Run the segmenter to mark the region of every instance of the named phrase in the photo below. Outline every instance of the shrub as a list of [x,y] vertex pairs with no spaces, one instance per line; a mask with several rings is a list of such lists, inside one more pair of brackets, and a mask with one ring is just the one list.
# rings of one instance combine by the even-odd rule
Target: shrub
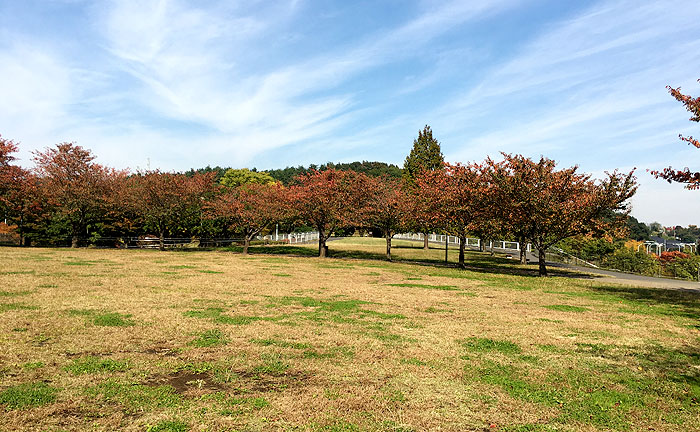
[[654,256],[641,251],[636,252],[626,248],[617,249],[614,254],[605,258],[603,264],[607,267],[623,271],[643,274],[648,275],[653,275],[658,273],[659,267],[658,259]]
[[[671,260],[665,263],[664,268],[665,272],[667,275],[689,280],[698,280],[698,271],[700,267],[700,257],[680,253],[685,256],[678,256]],[[662,259],[664,254],[662,253]]]
[[684,259],[689,257],[689,255],[685,253],[678,251],[665,251],[660,254],[659,260],[660,260],[662,264],[666,264],[670,262],[674,261],[678,259]]
[[612,242],[605,239],[584,237],[579,236],[566,239],[560,242],[558,246],[565,251],[574,255],[584,260],[591,261],[597,261],[599,262],[612,255],[620,245]]

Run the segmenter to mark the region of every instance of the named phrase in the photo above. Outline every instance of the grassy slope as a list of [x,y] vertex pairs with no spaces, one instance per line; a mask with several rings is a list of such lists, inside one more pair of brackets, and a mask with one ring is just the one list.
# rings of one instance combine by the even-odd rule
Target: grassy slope
[[[569,275],[542,280],[508,260],[470,253],[470,271],[408,262],[440,262],[445,251],[424,251],[399,241],[393,253],[405,262],[388,263],[374,259],[326,259],[279,255],[242,256],[228,252],[177,252],[94,250],[0,249],[0,333],[0,430],[312,430],[325,431],[500,430],[525,431],[570,430],[700,430],[700,297],[687,293],[601,285]],[[384,250],[382,240],[354,239],[329,244],[333,255],[354,258],[379,258]],[[313,248],[257,249],[253,251],[313,255]]]

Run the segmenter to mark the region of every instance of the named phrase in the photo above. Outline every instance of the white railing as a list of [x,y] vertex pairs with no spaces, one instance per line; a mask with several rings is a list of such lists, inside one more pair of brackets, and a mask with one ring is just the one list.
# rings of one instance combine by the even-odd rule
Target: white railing
[[[489,241],[488,243],[484,242],[484,247],[488,249],[492,248],[497,249],[515,251],[520,251],[520,242],[498,240],[500,241]],[[433,234],[429,234],[428,237],[429,242],[445,244],[446,241],[448,245],[459,245],[459,237],[446,235]],[[424,240],[424,235],[421,233],[401,233],[394,235],[394,239],[413,240]],[[478,238],[466,238],[466,246],[473,248],[480,248],[482,241]],[[531,246],[529,243],[525,246],[527,251],[531,251]]]
[[272,234],[260,237],[260,239],[264,240],[273,241],[279,241],[284,242],[290,244],[301,244],[314,242],[318,241],[319,237],[319,232],[303,232],[301,233],[276,234]]
[[[260,240],[285,242],[289,244],[300,244],[317,242],[319,238],[319,232],[309,232],[281,234],[272,234],[258,237]],[[494,241],[484,242],[485,249],[491,249],[491,248],[510,251],[520,251],[520,242],[498,240],[500,241]],[[460,242],[459,237],[455,236],[438,234],[428,234],[429,242],[452,245],[453,246],[459,246]],[[407,240],[423,241],[424,237],[423,233],[398,233],[393,236],[394,239]],[[466,247],[478,249],[481,247],[482,240],[478,238],[466,238]],[[531,251],[531,246],[529,243],[525,246],[527,251]]]

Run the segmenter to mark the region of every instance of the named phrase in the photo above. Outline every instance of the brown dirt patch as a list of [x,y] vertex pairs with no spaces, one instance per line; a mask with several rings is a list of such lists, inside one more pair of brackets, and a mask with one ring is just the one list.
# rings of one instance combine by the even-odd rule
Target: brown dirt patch
[[156,355],[164,357],[174,357],[178,356],[179,352],[169,347],[161,346],[155,346],[157,347],[150,348],[142,351],[143,354],[149,354]]
[[223,385],[215,382],[209,373],[196,373],[188,371],[180,371],[167,375],[155,376],[144,384],[151,386],[169,385],[173,387],[177,393],[183,394],[191,391],[204,392],[209,392],[225,390],[227,388]]

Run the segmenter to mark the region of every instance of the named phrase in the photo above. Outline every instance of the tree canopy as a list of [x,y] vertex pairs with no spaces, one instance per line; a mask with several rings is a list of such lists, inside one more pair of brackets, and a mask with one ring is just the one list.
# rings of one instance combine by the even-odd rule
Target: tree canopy
[[426,125],[422,131],[419,131],[418,137],[414,139],[413,146],[409,154],[405,160],[403,170],[403,178],[409,185],[414,184],[417,177],[424,171],[429,171],[440,170],[443,168],[444,158],[441,151],[439,142],[433,136],[430,126]]
[[[629,210],[629,199],[636,193],[637,185],[633,171],[627,174],[622,174],[617,172],[607,173],[607,178],[599,183],[592,179],[590,175],[579,173],[576,166],[557,170],[554,160],[542,157],[536,162],[523,156],[504,154],[504,169],[511,175],[502,176],[497,179],[499,184],[497,202],[505,207],[507,214],[518,220],[519,234],[536,247],[539,253],[539,275],[546,276],[545,252],[550,247],[562,240],[573,236],[585,234],[608,235],[616,233],[623,229]],[[515,197],[530,197],[525,201]]]
[[246,168],[241,169],[228,169],[219,181],[222,186],[229,188],[235,188],[242,185],[254,183],[257,184],[274,184],[278,181],[265,172],[252,171]]
[[369,177],[361,173],[331,169],[323,171],[315,171],[298,177],[289,189],[289,202],[299,219],[316,228],[319,233],[319,256],[326,257],[326,241],[334,230],[347,226],[357,226],[362,224],[363,218],[363,211],[369,202],[369,196],[367,192],[370,188]]
[[[685,184],[687,189],[700,189],[700,172],[695,172],[686,167],[680,170],[673,169],[672,167],[668,167],[660,171],[650,171],[657,178],[661,178],[666,180],[670,183],[675,182]],[[700,97],[692,97],[682,93],[680,88],[674,88],[667,86],[669,93],[676,99],[684,105],[687,110],[692,114],[689,120],[695,122],[700,122]],[[692,136],[684,136],[680,134],[679,139],[697,148],[700,148],[700,141]]]

